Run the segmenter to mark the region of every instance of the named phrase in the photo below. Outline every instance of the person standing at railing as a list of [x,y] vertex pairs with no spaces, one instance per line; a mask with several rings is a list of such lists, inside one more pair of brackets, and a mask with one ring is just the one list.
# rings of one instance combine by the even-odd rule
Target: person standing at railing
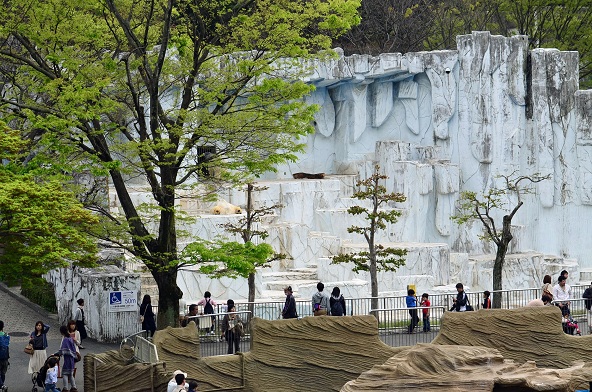
[[421,307],[425,307],[422,309],[423,317],[423,332],[431,332],[430,319],[430,311],[429,307],[431,306],[431,302],[430,302],[428,293],[423,293],[421,299],[421,304],[420,302]]
[[227,353],[232,355],[233,351],[233,345],[234,347],[234,352],[240,352],[239,342],[240,344],[240,336],[242,335],[243,325],[241,320],[238,314],[234,313],[236,310],[234,302],[231,298],[227,302],[227,308],[228,313],[224,317],[222,321],[222,331],[224,337],[228,343],[228,349]]
[[282,315],[283,319],[288,319],[297,318],[298,316],[296,308],[296,303],[291,286],[284,287],[284,294],[286,295],[286,299],[285,304],[282,310]]
[[188,325],[189,321],[194,321],[198,325],[198,321],[196,316],[198,315],[198,305],[196,304],[191,304],[188,309],[189,310],[187,314],[184,317],[181,323],[181,327],[185,327]]
[[317,292],[313,295],[312,300],[313,312],[314,316],[330,315],[330,300],[328,295],[324,291],[323,293],[324,288],[324,284],[320,281],[317,285]]
[[561,310],[563,316],[570,315],[570,308],[569,310],[571,295],[571,287],[566,282],[567,278],[562,274],[558,279],[558,284],[554,286],[553,291],[553,299],[558,302],[554,302]]
[[491,301],[490,297],[491,293],[490,292],[486,290],[483,294],[483,298],[482,309],[491,309]]
[[334,287],[331,295],[330,302],[331,316],[346,316],[346,306],[344,297],[340,294],[340,290],[338,287]]
[[417,306],[417,298],[413,289],[409,289],[406,298],[406,304],[409,309],[409,312],[411,319],[410,323],[408,327],[408,333],[414,333],[415,328],[419,322],[419,318],[417,314],[417,309],[415,309]]
[[551,298],[552,301],[553,299],[553,294],[552,277],[549,275],[545,275],[543,279],[542,294],[542,295],[546,295]]
[[[201,314],[215,314],[215,308],[217,305],[215,301],[211,298],[211,294],[208,290],[204,294],[204,298],[203,298],[196,304],[199,306],[203,306],[203,313]],[[212,324],[210,330],[211,333],[214,334],[215,327],[216,321],[216,317],[212,315]]]
[[589,332],[592,333],[592,282],[591,285],[588,289],[587,287],[582,296],[585,300],[584,303],[587,310],[587,320]]

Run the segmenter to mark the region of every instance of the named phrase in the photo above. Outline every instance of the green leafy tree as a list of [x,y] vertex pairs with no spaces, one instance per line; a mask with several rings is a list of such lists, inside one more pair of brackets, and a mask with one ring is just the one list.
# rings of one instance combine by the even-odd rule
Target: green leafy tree
[[580,81],[584,87],[590,87],[592,83],[592,41],[591,37],[592,31],[592,0],[573,0],[559,1],[537,0],[520,0],[516,1],[504,0],[500,2],[500,12],[504,15],[506,23],[501,26],[500,33],[505,34],[514,33],[528,35],[530,48],[554,48],[570,51],[578,51],[580,55],[580,66],[579,73]]
[[494,34],[509,36],[517,34],[529,36],[529,49],[540,48],[555,48],[568,51],[578,51],[580,55],[579,77],[581,85],[586,88],[592,83],[592,11],[592,1],[586,0],[551,1],[545,0],[500,0],[484,1],[468,0],[444,0],[431,4],[430,9],[434,16],[433,22],[428,25],[419,23],[414,27],[422,36],[429,32],[424,42],[427,50],[456,48],[456,35],[469,34],[473,31],[490,31]]
[[[462,192],[459,204],[459,213],[451,218],[461,225],[473,220],[478,219],[483,226],[485,233],[479,238],[492,241],[497,248],[493,271],[493,290],[498,291],[503,289],[502,273],[506,255],[508,251],[510,242],[513,238],[511,231],[512,219],[524,203],[521,196],[527,193],[532,193],[532,188],[528,186],[550,178],[547,176],[541,176],[537,174],[530,176],[516,176],[515,172],[508,176],[498,176],[504,180],[504,187],[493,187],[479,197],[476,192],[468,191]],[[493,308],[501,308],[501,295],[494,295],[492,304]],[[499,216],[503,212],[501,228],[499,224]],[[516,198],[516,204],[512,203],[511,198],[513,194]],[[498,225],[496,225],[496,216],[498,220]]]
[[234,222],[221,225],[227,232],[239,235],[243,242],[242,244],[234,241],[229,242],[222,240],[211,242],[202,241],[190,244],[183,252],[185,258],[189,259],[191,264],[198,263],[203,263],[199,271],[215,278],[226,276],[231,277],[242,277],[248,279],[248,300],[251,304],[249,311],[253,311],[252,304],[255,300],[255,274],[257,268],[266,266],[274,260],[286,258],[286,254],[276,253],[270,245],[265,243],[254,244],[254,238],[258,237],[264,240],[270,235],[267,231],[257,226],[264,217],[273,214],[276,208],[280,208],[282,204],[276,204],[254,208],[252,200],[253,192],[266,190],[268,187],[257,187],[250,182],[247,186],[247,202],[245,212],[246,214]]
[[386,188],[383,183],[389,176],[379,174],[379,165],[376,165],[373,175],[366,179],[358,181],[356,185],[359,190],[352,195],[353,198],[370,203],[370,208],[359,205],[347,208],[348,213],[355,216],[362,215],[367,222],[367,226],[358,226],[354,225],[348,228],[348,232],[363,235],[368,245],[368,250],[356,253],[340,254],[333,257],[332,263],[353,263],[353,272],[369,271],[371,281],[372,309],[378,309],[378,288],[377,271],[394,271],[405,264],[404,256],[408,253],[405,249],[386,247],[376,242],[375,237],[378,230],[385,230],[388,223],[395,224],[401,215],[401,211],[388,207],[392,203],[402,203],[407,199],[402,193],[387,193]]
[[94,264],[96,256],[96,241],[87,234],[98,221],[97,217],[83,207],[72,192],[67,190],[58,176],[49,175],[48,171],[41,168],[35,168],[35,163],[23,164],[28,143],[20,137],[19,132],[11,129],[0,121],[0,162],[4,162],[0,167],[0,278],[6,282],[29,286],[43,274],[52,269],[72,265],[90,266]]
[[398,52],[405,53],[423,50],[424,41],[432,34],[431,26],[436,23],[435,19],[436,15],[431,6],[432,0],[363,0],[360,12],[362,19],[361,23],[335,41],[334,45],[343,48],[346,55],[355,54],[367,54],[378,55],[382,53],[391,53]]
[[[0,112],[31,135],[39,147],[36,152],[55,167],[71,173],[89,170],[95,175],[107,175],[121,205],[122,217],[105,211],[117,232],[107,231],[104,239],[124,248],[143,261],[155,279],[159,290],[158,326],[175,325],[181,292],[176,283],[179,265],[176,199],[194,192],[201,184],[213,182],[203,174],[213,170],[217,179],[232,182],[273,170],[278,163],[295,160],[304,147],[299,138],[311,132],[315,106],[305,104],[301,98],[312,90],[311,86],[299,81],[311,59],[328,57],[332,38],[344,32],[360,21],[357,12],[360,0],[119,0],[25,0],[17,2],[5,2],[0,11],[0,76],[4,82],[0,87]],[[150,210],[146,210],[132,197],[138,188],[129,179],[140,179],[147,184]]]

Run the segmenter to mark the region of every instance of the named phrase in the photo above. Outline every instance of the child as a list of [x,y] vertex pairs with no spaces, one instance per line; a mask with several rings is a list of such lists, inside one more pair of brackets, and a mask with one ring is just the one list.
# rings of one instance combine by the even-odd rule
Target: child
[[414,333],[414,330],[417,325],[419,321],[419,318],[417,314],[417,309],[415,309],[417,306],[417,299],[415,295],[415,291],[413,289],[409,289],[408,294],[406,298],[406,304],[409,309],[409,313],[411,318],[411,321],[408,327],[408,333],[410,334]]
[[57,379],[58,371],[57,366],[58,360],[52,356],[47,361],[47,367],[48,367],[45,379],[45,387],[44,392],[60,392],[56,388]]
[[421,299],[421,304],[420,302],[421,307],[425,307],[425,309],[422,309],[423,315],[423,332],[429,332],[431,331],[430,322],[430,313],[429,315],[430,310],[429,308],[431,304],[432,303],[428,300],[429,296],[427,293],[423,293]]
[[490,292],[488,291],[484,291],[483,296],[484,300],[483,301],[482,308],[485,309],[491,309],[491,305]]
[[188,385],[189,387],[188,392],[197,392],[197,386],[198,386],[197,382],[192,380],[193,381],[189,381]]

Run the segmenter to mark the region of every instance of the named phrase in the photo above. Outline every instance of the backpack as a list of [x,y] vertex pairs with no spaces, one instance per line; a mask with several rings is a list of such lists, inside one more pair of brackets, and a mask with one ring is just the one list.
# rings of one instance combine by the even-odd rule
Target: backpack
[[7,334],[3,334],[0,338],[0,360],[8,360],[10,356],[9,355],[9,348],[10,338]]
[[210,299],[206,299],[206,303],[204,306],[204,314],[214,314],[214,310],[213,306],[210,302]]
[[341,303],[341,298],[338,300],[334,300],[334,302],[331,306],[331,315],[334,316],[342,316],[344,315],[344,311],[343,307]]

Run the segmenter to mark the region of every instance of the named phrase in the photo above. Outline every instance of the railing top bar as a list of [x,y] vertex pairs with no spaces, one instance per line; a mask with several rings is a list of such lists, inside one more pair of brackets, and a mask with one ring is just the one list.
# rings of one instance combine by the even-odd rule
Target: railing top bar
[[[130,339],[136,337],[137,337],[140,335],[146,334],[147,332],[146,330],[142,330],[140,331],[130,335],[123,339]],[[141,337],[143,336],[140,336]]]
[[370,312],[385,311],[398,311],[414,309],[446,309],[446,307],[444,306],[432,306],[428,307],[413,307],[393,308],[385,308],[371,309]]
[[239,311],[237,312],[224,312],[218,313],[206,314],[193,316],[189,316],[186,318],[202,318],[211,317],[219,315],[223,315],[242,314],[250,314],[253,312],[249,311]]
[[553,304],[557,303],[570,302],[581,302],[579,301],[591,300],[588,298],[569,298],[571,299],[561,300],[552,300],[551,303]]

